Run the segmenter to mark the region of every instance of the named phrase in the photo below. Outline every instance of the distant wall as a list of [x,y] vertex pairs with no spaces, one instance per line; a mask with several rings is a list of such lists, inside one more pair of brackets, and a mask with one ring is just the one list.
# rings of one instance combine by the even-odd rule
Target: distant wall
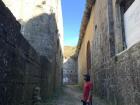
[[77,67],[75,59],[71,58],[67,58],[69,59],[65,59],[63,65],[63,84],[77,84],[78,80],[77,82],[78,79],[78,74],[77,69],[76,65]]

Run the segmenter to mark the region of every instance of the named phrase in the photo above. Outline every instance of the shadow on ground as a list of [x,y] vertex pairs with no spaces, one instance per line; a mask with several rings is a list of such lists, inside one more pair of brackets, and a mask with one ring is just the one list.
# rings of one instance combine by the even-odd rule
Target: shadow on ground
[[[81,100],[80,102],[80,98],[82,95],[82,89],[79,89],[81,88],[77,85],[66,85],[68,86],[64,86],[61,92],[58,93],[60,94],[55,94],[54,97],[50,98],[52,99],[47,100],[47,102],[42,104],[43,105],[82,105]],[[108,105],[110,104],[106,104],[106,102],[102,100],[101,101],[98,97],[94,97],[93,101],[93,105]]]

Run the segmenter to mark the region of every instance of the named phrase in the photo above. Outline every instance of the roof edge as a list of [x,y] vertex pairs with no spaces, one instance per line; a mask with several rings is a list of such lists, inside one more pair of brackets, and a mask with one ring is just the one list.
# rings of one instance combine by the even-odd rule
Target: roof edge
[[92,7],[95,3],[96,0],[86,0],[86,4],[83,16],[81,24],[79,38],[76,50],[75,55],[77,58],[79,53],[79,52],[81,48],[82,42],[85,35],[85,32],[89,21],[92,9]]

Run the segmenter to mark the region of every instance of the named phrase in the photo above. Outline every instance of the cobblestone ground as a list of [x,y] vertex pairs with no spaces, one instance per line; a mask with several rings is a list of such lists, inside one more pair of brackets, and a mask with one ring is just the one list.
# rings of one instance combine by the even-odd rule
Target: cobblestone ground
[[[76,86],[67,86],[63,88],[63,90],[62,94],[59,94],[61,95],[54,97],[56,98],[52,98],[54,99],[48,102],[43,104],[44,105],[82,105],[81,101],[80,103],[80,98],[82,94],[82,93],[78,87]],[[100,100],[96,97],[94,97],[94,100],[93,105],[109,105],[104,103],[104,102]]]

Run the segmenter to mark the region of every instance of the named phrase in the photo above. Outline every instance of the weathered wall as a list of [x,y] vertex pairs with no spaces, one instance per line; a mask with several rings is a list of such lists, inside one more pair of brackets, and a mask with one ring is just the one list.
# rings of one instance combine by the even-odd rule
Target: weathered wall
[[[63,48],[63,22],[61,6],[61,0],[23,0],[17,0],[19,1],[13,0],[3,0],[3,1],[6,5],[12,12],[13,14],[16,18],[22,25],[22,30],[21,30],[24,36],[35,49],[39,52],[44,55],[44,53],[49,56],[49,51],[51,52],[52,49],[48,46],[51,46],[51,44],[48,39],[48,41],[44,42],[41,38],[45,38],[43,39],[46,40],[46,36],[52,36],[50,35],[55,36],[53,34],[57,34],[59,35],[54,37],[58,37],[60,41],[61,48]],[[41,42],[45,45],[40,45],[40,49],[37,49]],[[39,32],[35,34],[36,33],[31,33],[35,31]],[[54,16],[48,16],[52,14],[54,14]],[[47,53],[46,51],[45,53],[45,49],[48,49]],[[28,22],[29,22],[29,24],[25,24]],[[54,20],[55,18],[55,22]],[[39,29],[36,29],[37,28]],[[38,42],[40,43],[37,43]]]
[[91,46],[90,47],[92,50],[93,35],[94,37],[93,30],[94,16],[94,10],[95,12],[94,8],[93,6],[91,15],[89,21],[89,22],[87,26],[84,38],[82,42],[81,48],[78,56],[78,75],[79,73],[78,78],[80,84],[83,84],[83,74],[87,73],[87,48],[88,42],[89,42]]
[[49,82],[52,87],[51,89],[54,89],[59,87],[62,82],[62,74],[63,46],[63,24],[62,15],[61,4],[61,0],[17,0],[19,1],[13,0],[3,0],[3,1],[6,5],[12,12],[13,14],[16,18],[21,24],[22,27],[21,30],[22,33],[25,38],[36,51],[39,55],[46,57],[50,63],[51,67],[49,68],[51,72],[49,74],[50,81],[52,81],[53,82]]
[[[93,42],[92,43],[92,73],[90,74],[93,79],[91,80],[94,82],[94,86],[95,94],[104,99],[108,100],[108,102],[110,102],[114,105],[139,105],[140,103],[140,72],[139,67],[140,69],[140,43],[138,43],[133,46],[129,49],[122,51],[126,48],[124,44],[122,29],[123,27],[120,11],[120,2],[123,1],[127,2],[127,0],[96,0],[95,4],[93,6],[95,9],[94,19],[94,23],[92,23],[94,27],[92,33]],[[82,65],[86,65],[85,51],[83,50],[85,46],[83,48],[84,42],[84,41],[82,43],[78,58],[78,63],[79,68],[86,69],[86,68],[87,67]],[[85,40],[87,35],[85,34],[84,38],[83,40]]]
[[0,53],[0,91],[0,104],[3,105],[21,105],[19,104],[26,105],[31,105],[32,100],[33,90],[37,86],[41,88],[41,97],[45,100],[47,96],[51,95],[54,90],[54,84],[52,84],[52,74],[54,68],[54,64],[48,60],[49,59],[45,56],[40,56],[35,50],[22,35],[20,32],[21,27],[20,25],[10,11],[6,8],[4,4],[0,1],[0,48],[1,46]]
[[108,58],[109,59],[110,57],[110,44],[109,40],[110,36],[108,26],[109,28],[108,21],[109,23],[108,18],[108,2],[107,2],[108,0],[103,1],[99,0],[98,0],[94,6],[95,6],[95,10],[94,25],[93,31],[95,35],[94,37],[93,44],[93,56],[92,56],[94,66],[95,65],[100,65],[102,63],[106,62]]
[[63,65],[63,83],[66,84],[77,84],[78,74],[77,75],[77,70],[76,65],[77,67],[75,59],[71,58],[67,58],[69,59],[65,59]]
[[56,71],[55,75],[56,77],[55,82],[55,86],[56,90],[59,90],[61,87],[63,83],[63,52],[59,41],[59,44],[57,39],[57,46],[56,59]]
[[96,94],[110,101],[115,105],[139,105],[140,103],[140,77],[140,69],[139,71],[140,65],[140,43],[131,48],[111,59],[107,62],[99,66],[94,68],[94,76],[95,88]]
[[40,86],[39,81],[40,83],[41,74],[40,69],[41,71],[40,61],[39,57],[35,51],[29,44],[22,36],[20,33],[20,25],[13,16],[7,8],[5,8],[3,3],[1,1],[0,3],[0,41],[1,39],[0,43],[1,47],[0,52],[1,61],[0,59],[0,72],[1,77],[0,82],[1,80],[0,87],[0,91],[1,89],[0,96],[0,104],[5,105],[18,105],[24,102],[26,103],[27,102],[32,99],[32,91],[33,87],[38,86]]
[[[108,23],[109,21],[109,19],[107,18],[111,17],[107,14],[109,14],[108,1],[106,0],[103,1],[99,0],[95,2],[97,4],[93,4],[92,9],[93,10],[89,11],[87,8],[87,12],[90,12],[90,14],[91,14],[89,18],[87,27],[84,29],[86,29],[84,33],[85,33],[83,38],[81,42],[82,42],[81,47],[80,45],[80,50],[78,54],[78,63],[79,79],[80,84],[83,83],[83,77],[82,75],[87,72],[87,45],[88,41],[90,41],[91,47],[91,56],[92,60],[91,60],[92,65],[91,67],[92,69],[90,74],[92,78],[94,77],[93,72],[94,66],[95,64],[97,68],[101,63],[107,62],[105,61],[110,58],[110,53],[111,55],[110,49],[111,45],[110,47],[110,29],[107,28],[110,27]],[[81,26],[85,27],[84,25]],[[87,5],[89,5],[88,2]],[[85,24],[87,23],[82,23]]]
[[[96,10],[95,15],[95,25],[97,25],[97,30],[94,30],[95,36],[93,43],[93,64],[92,69],[93,71],[94,83],[96,94],[105,99],[112,102],[115,105],[136,105],[140,104],[139,100],[140,98],[140,91],[139,86],[140,80],[139,75],[140,71],[138,70],[139,66],[139,59],[140,53],[139,44],[136,45],[129,49],[124,52],[117,55],[113,52],[119,53],[118,52],[122,52],[123,48],[122,36],[117,33],[121,33],[122,29],[118,29],[124,26],[118,27],[119,25],[119,15],[115,15],[118,8],[117,7],[117,3],[116,5],[112,4],[116,1],[108,0],[103,2],[102,0],[97,0],[95,6]],[[120,42],[122,43],[117,43]]]

